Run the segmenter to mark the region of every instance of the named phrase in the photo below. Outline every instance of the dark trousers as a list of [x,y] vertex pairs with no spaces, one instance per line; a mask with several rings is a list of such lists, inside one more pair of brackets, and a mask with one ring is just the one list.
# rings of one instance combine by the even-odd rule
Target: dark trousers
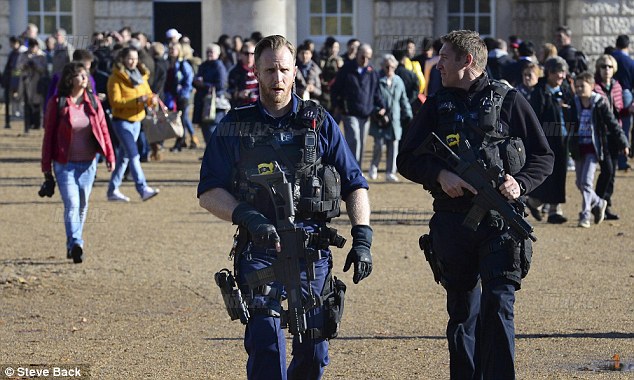
[[[631,136],[633,116],[630,113],[621,119],[622,123],[622,128],[625,135],[628,141],[632,141]],[[618,159],[618,169],[623,170],[627,169],[628,163],[628,157],[623,154],[619,154]]]
[[[247,367],[247,378],[251,380],[258,379],[266,380],[321,379],[325,368],[329,364],[328,347],[328,341],[324,339],[311,339],[305,336],[300,344],[298,337],[293,337],[292,350],[293,358],[287,370],[286,365],[286,344],[285,333],[280,324],[280,318],[271,316],[265,310],[280,311],[280,301],[260,294],[253,292],[250,310],[251,317],[245,331],[244,346],[248,354]],[[276,259],[276,251],[264,252],[255,250],[241,254],[239,280],[244,294],[251,294],[245,279],[248,273],[270,266]],[[315,263],[315,280],[311,281],[311,287],[314,294],[318,296],[322,293],[326,279],[332,265],[330,256],[327,251],[322,251],[326,257]],[[321,328],[324,324],[324,312],[323,307],[318,307],[309,311],[306,316],[308,328]],[[302,290],[305,297],[308,293],[305,265],[301,265]],[[271,287],[283,290],[281,283],[273,282]]]
[[481,286],[479,282],[472,290],[463,290],[447,289],[447,309],[449,316],[449,320],[446,331],[450,354],[450,371],[451,379],[514,379],[514,326],[513,311],[515,286],[502,280],[495,280]]
[[24,132],[27,133],[31,129],[39,129],[41,125],[41,104],[34,104],[28,101],[28,98],[25,97],[24,108]]
[[609,207],[611,204],[611,196],[613,195],[615,182],[615,177],[616,171],[618,167],[618,156],[614,157],[607,156],[604,160],[599,162],[600,168],[600,173],[597,180],[595,192],[601,198],[607,201]]
[[515,268],[519,268],[519,263],[515,263],[513,254],[504,243],[497,249],[491,249],[500,238],[506,239],[505,234],[483,221],[477,231],[473,232],[462,226],[465,213],[436,212],[430,223],[433,248],[441,264],[443,284],[447,292],[447,310],[450,318],[446,330],[450,355],[450,379],[515,379],[514,358],[514,311],[515,291],[518,286],[519,273],[515,273]]
[[9,127],[10,126],[11,114],[11,110],[10,108],[12,95],[10,89],[5,87],[4,92],[5,113],[5,127]]

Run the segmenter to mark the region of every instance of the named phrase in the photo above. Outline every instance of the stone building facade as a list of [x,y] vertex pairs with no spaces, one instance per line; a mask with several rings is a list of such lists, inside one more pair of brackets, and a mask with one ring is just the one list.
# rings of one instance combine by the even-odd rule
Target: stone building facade
[[[495,8],[493,35],[505,39],[511,35],[516,35],[525,40],[533,41],[537,46],[554,40],[554,31],[560,25],[567,25],[573,31],[573,45],[585,52],[591,59],[603,53],[605,47],[615,44],[616,37],[620,34],[634,34],[634,0],[498,0],[492,2]],[[385,36],[401,35],[422,36],[441,36],[449,30],[447,19],[449,1],[428,0],[412,1],[383,1],[374,1],[374,41],[380,41]]]
[[[163,40],[167,24],[180,30],[194,25],[199,48],[215,40],[222,34],[248,36],[254,29],[266,34],[283,34],[295,43],[311,38],[319,46],[326,36],[333,34],[343,43],[353,36],[373,45],[378,52],[390,51],[392,42],[403,37],[412,37],[418,41],[425,36],[439,36],[456,27],[466,27],[477,25],[481,34],[506,38],[513,33],[538,45],[553,40],[554,29],[563,23],[573,29],[573,44],[592,57],[601,53],[606,46],[614,44],[617,34],[632,34],[634,30],[634,0],[197,0],[0,0],[0,43],[5,46],[0,51],[0,65],[4,65],[8,51],[7,42],[8,36],[22,33],[29,21],[38,20],[42,38],[50,32],[44,29],[67,25],[77,47],[87,47],[93,31],[114,30],[127,26],[146,32],[155,40]],[[194,7],[195,11],[182,16],[159,10],[171,6]],[[38,13],[29,8],[39,4],[42,10]]]

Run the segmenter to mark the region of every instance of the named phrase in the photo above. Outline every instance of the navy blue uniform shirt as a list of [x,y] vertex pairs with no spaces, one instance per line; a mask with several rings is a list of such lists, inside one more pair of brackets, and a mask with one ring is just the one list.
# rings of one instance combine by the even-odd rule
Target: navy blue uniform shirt
[[[200,180],[197,192],[198,197],[205,192],[214,188],[222,188],[232,193],[231,186],[233,171],[239,161],[240,145],[240,137],[235,133],[222,133],[231,127],[234,120],[233,111],[230,111],[222,120],[214,132],[204,154],[200,172]],[[343,201],[353,191],[360,188],[369,189],[368,184],[361,171],[354,156],[350,150],[337,124],[330,114],[326,113],[326,118],[320,130],[319,142],[318,146],[323,164],[333,165],[340,174],[342,183],[341,194]],[[292,100],[292,111],[279,118],[274,118],[265,110],[259,100],[254,104],[260,111],[262,122],[282,128],[287,125],[298,110],[299,102],[297,96],[293,95]]]

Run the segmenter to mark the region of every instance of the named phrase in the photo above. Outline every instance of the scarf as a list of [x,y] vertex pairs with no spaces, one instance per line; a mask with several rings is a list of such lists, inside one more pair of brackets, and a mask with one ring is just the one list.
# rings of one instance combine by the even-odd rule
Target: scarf
[[143,82],[143,78],[138,68],[133,68],[135,69],[131,70],[126,67],[126,72],[129,76],[130,80],[134,88]]

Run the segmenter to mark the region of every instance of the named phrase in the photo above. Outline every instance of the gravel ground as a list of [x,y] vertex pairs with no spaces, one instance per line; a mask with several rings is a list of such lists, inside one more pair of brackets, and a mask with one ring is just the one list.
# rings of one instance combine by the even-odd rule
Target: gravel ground
[[[15,122],[12,130],[0,129],[0,306],[0,367],[78,366],[98,379],[244,379],[246,358],[242,343],[243,326],[228,319],[212,274],[232,264],[226,260],[234,228],[200,208],[195,197],[201,150],[188,150],[178,154],[164,153],[165,161],[143,164],[149,184],[161,188],[160,196],[146,203],[139,200],[131,183],[125,183],[121,190],[133,199],[129,204],[107,203],[105,193],[109,176],[104,165],[100,165],[85,229],[86,262],[75,266],[65,258],[62,206],[58,193],[52,198],[39,198],[36,193],[43,179],[38,165],[42,131],[33,131],[27,136],[20,136],[21,122]],[[627,193],[634,185],[634,174],[619,172],[614,203],[623,218],[617,222],[605,222],[588,230],[575,227],[580,200],[571,172],[568,179],[569,201],[563,208],[570,222],[556,226],[532,220],[539,240],[535,245],[534,265],[516,300],[517,368],[518,379],[634,379],[634,373],[600,370],[614,354],[620,354],[622,362],[634,366],[634,231],[634,199]],[[331,363],[327,368],[324,379],[448,379],[448,352],[444,335],[446,320],[444,290],[433,282],[431,272],[417,246],[418,236],[428,230],[431,198],[420,186],[405,181],[395,184],[378,181],[372,182],[370,194],[373,208],[375,270],[370,278],[355,286],[350,275],[341,273],[346,251],[335,251],[335,273],[349,284],[341,337],[331,341]],[[344,216],[333,224],[349,236],[349,223]]]

